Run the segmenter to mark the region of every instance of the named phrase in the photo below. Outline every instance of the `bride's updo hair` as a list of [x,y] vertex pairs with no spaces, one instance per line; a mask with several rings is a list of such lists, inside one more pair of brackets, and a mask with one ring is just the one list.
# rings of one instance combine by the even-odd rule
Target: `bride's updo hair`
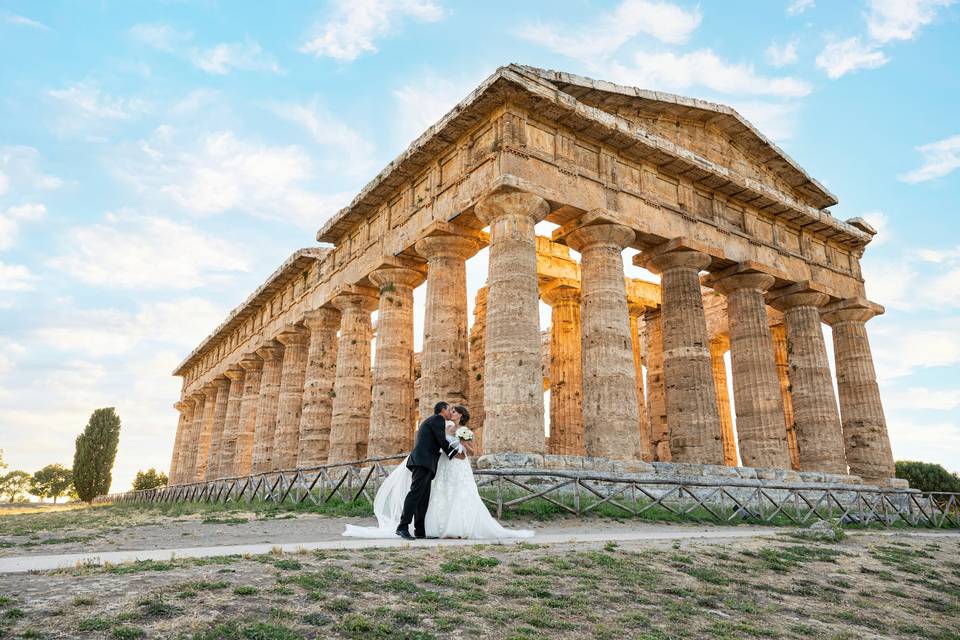
[[469,410],[464,406],[458,405],[454,408],[461,416],[460,420],[459,425],[462,426],[466,425],[470,418]]

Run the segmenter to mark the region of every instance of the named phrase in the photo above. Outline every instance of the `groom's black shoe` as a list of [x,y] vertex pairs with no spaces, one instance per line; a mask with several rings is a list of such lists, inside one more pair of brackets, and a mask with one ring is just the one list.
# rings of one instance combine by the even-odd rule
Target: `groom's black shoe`
[[404,539],[413,540],[414,538],[410,533],[407,528],[398,528],[395,534]]

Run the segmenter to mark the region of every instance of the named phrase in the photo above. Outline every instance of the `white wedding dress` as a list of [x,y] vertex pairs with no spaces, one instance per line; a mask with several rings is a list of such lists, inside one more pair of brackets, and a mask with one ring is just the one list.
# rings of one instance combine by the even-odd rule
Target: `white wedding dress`
[[[432,483],[428,509],[425,519],[426,536],[442,538],[494,539],[532,537],[535,533],[530,530],[508,529],[501,526],[490,514],[482,500],[468,459],[449,459],[442,454],[438,461],[437,473]],[[378,521],[378,527],[364,527],[348,524],[342,535],[351,537],[372,538],[397,538],[396,531],[403,509],[403,504],[412,482],[412,475],[404,459],[399,466],[390,473],[377,492],[374,502],[374,512]]]

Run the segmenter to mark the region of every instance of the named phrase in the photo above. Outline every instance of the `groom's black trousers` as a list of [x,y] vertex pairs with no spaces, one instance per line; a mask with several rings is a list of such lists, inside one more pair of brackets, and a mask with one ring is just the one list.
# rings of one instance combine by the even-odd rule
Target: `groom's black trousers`
[[411,468],[412,474],[412,481],[410,490],[405,498],[404,505],[398,529],[407,529],[412,519],[414,523],[414,535],[425,536],[425,517],[429,502],[432,479],[432,471],[425,467],[415,466]]

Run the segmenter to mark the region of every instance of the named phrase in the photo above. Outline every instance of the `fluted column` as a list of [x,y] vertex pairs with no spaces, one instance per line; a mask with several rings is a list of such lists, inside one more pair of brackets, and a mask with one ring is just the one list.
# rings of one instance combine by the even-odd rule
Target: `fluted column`
[[374,364],[367,457],[389,456],[410,451],[413,445],[414,431],[411,408],[414,402],[413,357],[413,289],[424,281],[424,275],[416,270],[404,268],[382,268],[371,273],[368,278],[380,291],[378,310],[376,350]]
[[284,346],[277,412],[277,425],[274,436],[273,453],[271,464],[273,471],[296,468],[299,445],[299,436],[306,369],[308,356],[309,330],[298,326],[291,326],[277,335],[276,339]]
[[201,390],[193,393],[190,397],[194,405],[194,409],[188,437],[184,449],[181,460],[182,467],[180,481],[183,485],[196,482],[196,472],[200,439],[203,429],[203,420],[207,398],[206,393]]
[[206,472],[209,454],[213,437],[217,412],[218,397],[221,386],[218,380],[203,386],[206,399],[197,450],[196,465],[194,472],[195,481],[201,482],[206,480]]
[[550,388],[550,436],[547,444],[549,453],[557,455],[585,455],[583,412],[583,381],[582,366],[580,288],[571,282],[555,281],[546,286],[541,294],[543,301],[551,307],[551,327],[549,372]]
[[226,411],[218,465],[218,477],[233,477],[235,470],[235,461],[240,424],[239,420],[242,400],[245,373],[244,369],[237,365],[226,370],[224,374],[230,381]]
[[646,409],[646,396],[643,373],[643,349],[641,343],[641,319],[645,317],[647,307],[642,304],[630,303],[628,307],[630,329],[636,384],[640,446],[640,458],[645,461],[651,461],[655,459],[649,420]]
[[470,329],[469,346],[468,407],[471,412],[470,426],[474,433],[474,449],[477,454],[483,451],[484,399],[484,384],[485,342],[487,307],[487,286],[482,286],[477,292],[475,299],[473,324]]
[[254,353],[246,354],[239,363],[244,372],[244,379],[238,424],[238,433],[235,449],[233,469],[229,474],[233,476],[246,476],[252,472],[253,452],[257,418],[259,406],[263,367],[263,359]]
[[659,309],[651,309],[646,312],[643,326],[642,347],[647,367],[646,404],[648,428],[650,435],[651,452],[655,461],[668,461],[672,459],[670,451],[669,431],[667,422],[665,386],[663,372],[663,350],[661,313]]
[[894,463],[871,350],[865,326],[866,321],[883,312],[883,307],[862,299],[852,299],[830,305],[824,309],[823,318],[832,327],[838,391],[846,458],[850,473],[870,482],[878,482],[894,477]]
[[365,459],[370,425],[371,379],[370,355],[372,332],[370,314],[377,306],[378,302],[374,289],[364,293],[343,293],[335,297],[331,303],[342,312],[338,346],[328,461],[331,464]]
[[717,399],[717,403],[721,426],[721,440],[723,448],[723,463],[727,466],[737,466],[737,445],[734,432],[729,395],[727,384],[727,373],[724,355],[729,348],[729,338],[725,336],[720,336],[710,341],[710,347],[712,367]]
[[784,420],[786,428],[787,444],[791,460],[791,467],[795,470],[801,470],[798,444],[795,425],[789,373],[787,332],[784,324],[777,324],[770,327],[774,348],[774,353],[780,385],[784,409]]
[[272,469],[273,451],[277,423],[279,394],[282,370],[283,346],[275,340],[269,340],[254,352],[263,360],[254,436],[251,474],[255,474],[268,472]]
[[219,377],[214,380],[216,387],[217,398],[215,406],[209,446],[206,461],[204,476],[204,480],[209,481],[218,478],[222,441],[225,424],[230,384],[229,377]]
[[713,280],[711,286],[726,296],[730,329],[730,346],[739,453],[744,466],[789,469],[791,465],[784,426],[784,413],[779,378],[777,373],[764,295],[775,281],[774,277],[764,273],[738,273]]
[[328,453],[337,353],[337,334],[340,324],[340,312],[333,308],[323,307],[305,313],[304,323],[310,331],[307,366],[304,385],[297,466],[302,467],[318,466],[326,462]]
[[721,432],[706,324],[701,294],[699,272],[708,266],[712,260],[706,254],[691,250],[679,250],[657,256],[647,262],[648,268],[661,274],[662,302],[661,313],[667,422],[670,435],[670,448],[673,461],[719,465],[723,463]]
[[425,237],[416,243],[416,251],[427,260],[427,291],[424,324],[424,335],[421,364],[419,415],[423,418],[432,414],[434,404],[442,400],[455,404],[465,404],[467,400],[467,379],[468,361],[466,275],[465,261],[477,251],[477,241],[471,238],[449,235]]
[[822,328],[819,309],[830,300],[826,294],[815,292],[791,293],[775,299],[770,304],[783,312],[786,328],[787,354],[794,426],[798,445],[800,470],[847,474],[843,436]]
[[[635,232],[626,226],[614,224],[600,224],[576,229],[567,238],[567,244],[581,254],[581,290],[584,439],[587,456],[636,460],[641,456],[636,372],[630,330],[622,252],[635,238]],[[616,411],[609,410],[616,405]]]
[[171,485],[178,483],[178,479],[180,468],[180,460],[184,443],[189,431],[189,426],[192,421],[192,404],[187,402],[186,398],[173,404],[178,413],[178,423],[171,458],[171,462],[168,475],[168,480]]
[[543,453],[545,449],[543,405],[543,387],[540,353],[539,304],[535,226],[550,211],[547,201],[523,191],[490,195],[475,206],[475,213],[490,229],[484,402],[485,406],[484,451],[489,454],[505,452]]

